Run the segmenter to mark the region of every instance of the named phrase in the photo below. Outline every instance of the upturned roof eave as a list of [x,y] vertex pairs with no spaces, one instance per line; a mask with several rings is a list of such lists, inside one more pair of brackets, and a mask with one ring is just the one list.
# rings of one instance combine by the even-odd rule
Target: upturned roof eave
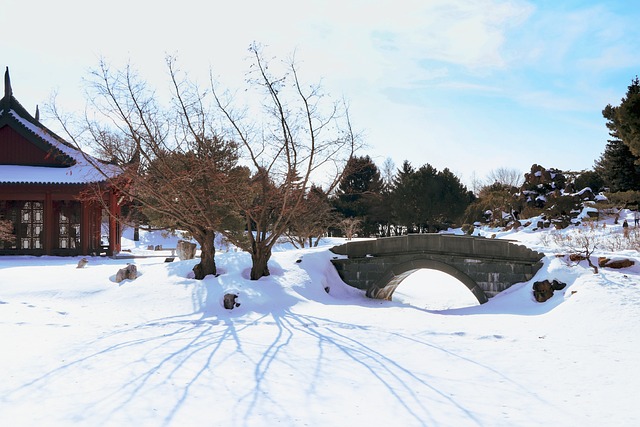
[[[79,173],[88,178],[85,180],[53,179],[49,177],[38,180],[20,179],[19,183],[9,179],[0,180],[0,184],[57,184],[62,185],[102,183],[106,183],[121,173],[118,168],[85,153],[69,143],[45,126],[28,112],[13,95],[8,67],[5,73],[5,86],[4,95],[0,100],[0,128],[7,125],[25,139],[44,151],[55,156],[59,164],[46,166],[18,165],[14,166],[45,168],[53,170],[68,170],[70,174]],[[97,169],[90,173],[90,169]],[[108,176],[98,176],[104,174]]]
[[45,139],[33,132],[13,116],[12,112],[21,119],[40,129],[43,133],[54,139],[58,143],[73,151],[80,152],[74,147],[44,125],[29,113],[15,97],[12,90],[8,67],[5,72],[4,84],[5,82],[4,95],[0,102],[0,127],[8,125],[26,139],[44,151],[48,152],[54,150],[56,155],[59,155],[62,162],[71,165],[75,164],[76,160],[72,157],[51,144]]

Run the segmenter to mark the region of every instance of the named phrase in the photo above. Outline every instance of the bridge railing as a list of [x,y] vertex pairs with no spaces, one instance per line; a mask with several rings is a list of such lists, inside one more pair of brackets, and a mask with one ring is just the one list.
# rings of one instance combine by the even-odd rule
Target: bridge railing
[[426,253],[493,258],[528,261],[542,258],[542,254],[509,240],[499,239],[489,239],[481,237],[440,234],[412,234],[404,236],[390,237],[344,243],[331,249],[335,254],[346,255],[350,258],[360,258],[368,256],[385,256],[397,254],[416,253]]

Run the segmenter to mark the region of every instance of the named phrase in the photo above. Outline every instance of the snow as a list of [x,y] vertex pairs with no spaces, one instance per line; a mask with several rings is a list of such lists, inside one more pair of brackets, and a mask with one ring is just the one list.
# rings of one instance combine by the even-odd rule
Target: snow
[[[90,257],[86,268],[77,269],[78,257],[0,257],[0,365],[4,369],[0,386],[0,426],[335,426],[358,425],[381,426],[636,426],[640,421],[637,386],[640,381],[640,339],[640,253],[636,250],[593,254],[635,259],[636,265],[622,270],[601,269],[598,275],[583,262],[576,266],[555,255],[559,251],[533,225],[516,230],[478,229],[474,234],[514,239],[546,254],[543,267],[532,281],[516,284],[481,306],[468,298],[465,287],[426,269],[414,274],[399,286],[393,301],[372,300],[342,282],[329,261],[334,255],[327,249],[343,241],[329,238],[320,248],[297,250],[285,246],[274,252],[270,264],[271,276],[249,281],[250,256],[226,247],[216,257],[220,275],[199,281],[189,278],[195,260],[164,262],[169,252],[145,251],[149,244],[176,245],[157,234],[144,234],[141,242],[124,241],[126,248],[147,258],[120,259]],[[568,285],[543,304],[533,301],[531,289],[533,280],[558,279]],[[129,262],[137,264],[139,278],[115,284],[115,273]],[[228,292],[237,293],[240,307],[224,310],[221,299]],[[622,232],[621,225],[608,220],[606,232]],[[571,233],[580,227],[571,227],[561,233]]]
[[69,184],[78,184],[90,182],[97,182],[104,181],[105,177],[101,174],[92,166],[88,164],[76,164],[68,167],[46,167],[30,166],[8,165],[0,165],[0,182],[5,183],[46,183]]

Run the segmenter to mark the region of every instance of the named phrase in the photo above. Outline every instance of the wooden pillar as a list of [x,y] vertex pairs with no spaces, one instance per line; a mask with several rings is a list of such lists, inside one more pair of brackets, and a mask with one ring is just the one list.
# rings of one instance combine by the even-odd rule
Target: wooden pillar
[[119,221],[120,209],[115,191],[112,188],[109,192],[109,247],[108,256],[113,256],[114,253],[120,252],[121,248],[120,236],[119,227]]
[[52,193],[49,191],[45,192],[44,208],[43,213],[44,239],[43,243],[45,255],[52,255],[54,243],[57,241],[58,231],[56,226],[57,222],[56,220],[52,197]]
[[94,254],[99,255],[101,251],[100,226],[101,228],[101,204],[97,203],[94,201],[88,201],[84,206],[87,225],[87,234],[86,234],[88,254]]
[[81,251],[81,255],[87,255],[92,251],[91,244],[92,235],[91,230],[91,202],[83,201],[81,202],[80,223]]
[[102,249],[101,235],[102,227],[102,203],[93,203],[91,206],[91,230],[92,246],[92,250],[99,254]]

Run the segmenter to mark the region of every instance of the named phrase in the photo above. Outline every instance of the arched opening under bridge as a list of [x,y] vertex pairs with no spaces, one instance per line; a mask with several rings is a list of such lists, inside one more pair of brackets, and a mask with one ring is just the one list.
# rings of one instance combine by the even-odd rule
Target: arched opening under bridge
[[480,304],[477,298],[465,284],[451,275],[435,269],[422,268],[412,272],[400,282],[392,295],[392,300],[398,302],[423,309],[440,311],[443,310],[475,306]]

